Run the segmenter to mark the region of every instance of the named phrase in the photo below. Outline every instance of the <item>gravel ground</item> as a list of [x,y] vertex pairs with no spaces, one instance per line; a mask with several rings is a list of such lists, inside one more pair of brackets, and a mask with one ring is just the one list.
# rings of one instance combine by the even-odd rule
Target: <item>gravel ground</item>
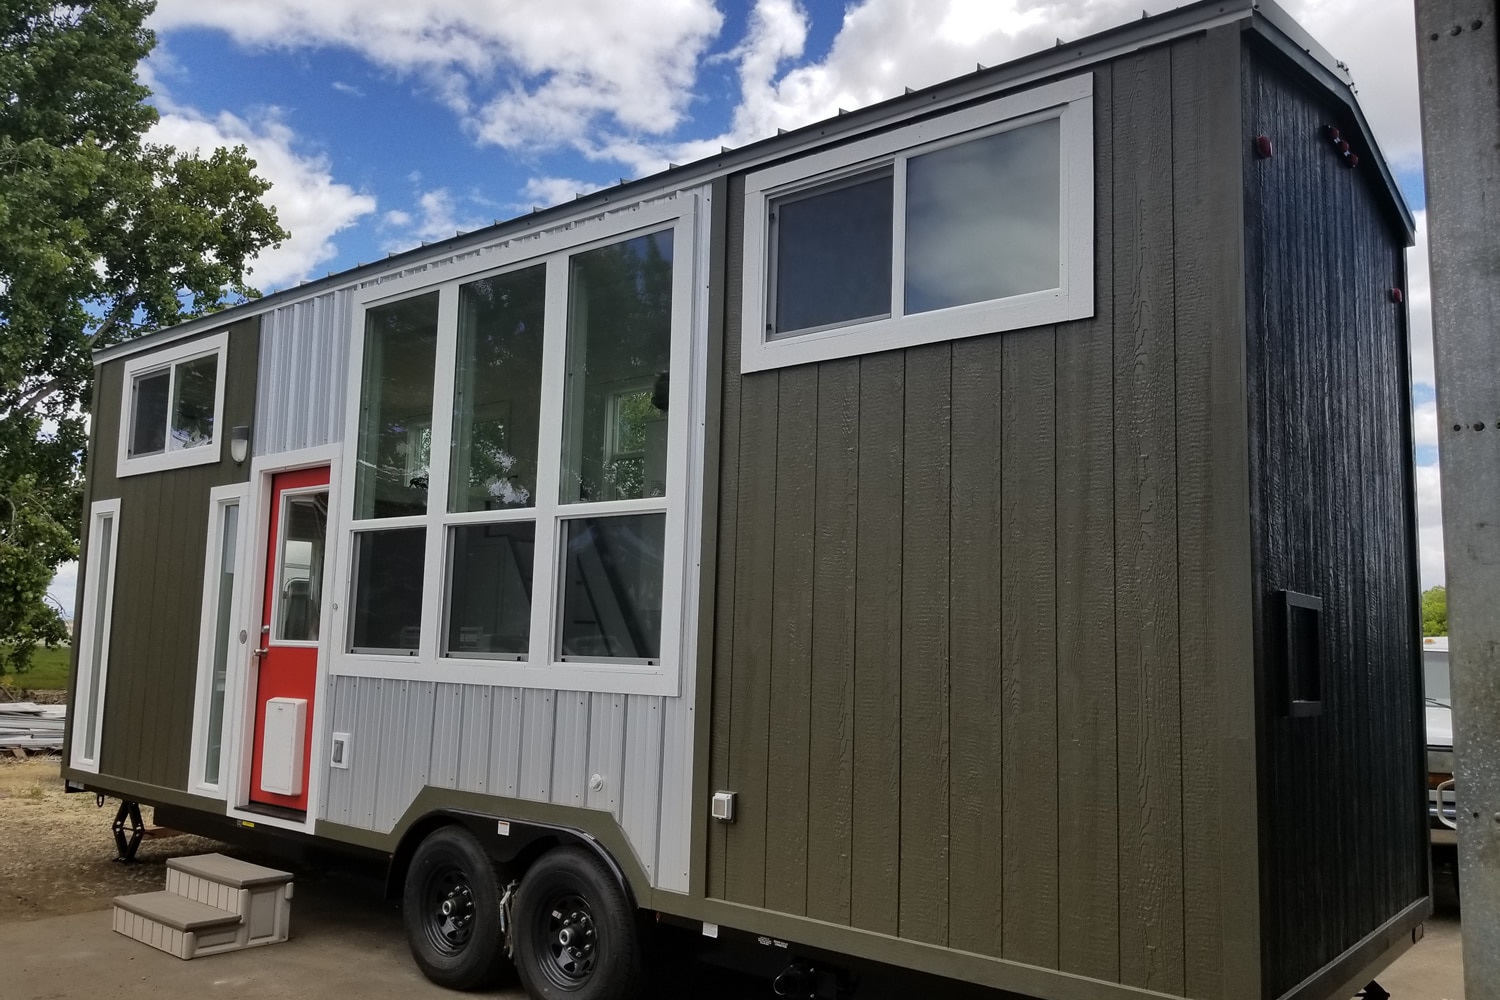
[[[116,853],[110,827],[119,803],[111,798],[99,809],[93,794],[64,793],[58,757],[34,757],[23,761],[0,756],[0,923],[96,910],[116,895],[160,889],[164,883],[166,858],[218,850],[217,842],[191,836],[149,837],[140,845],[137,864],[125,865],[113,862]],[[151,809],[143,808],[143,817],[150,828]]]

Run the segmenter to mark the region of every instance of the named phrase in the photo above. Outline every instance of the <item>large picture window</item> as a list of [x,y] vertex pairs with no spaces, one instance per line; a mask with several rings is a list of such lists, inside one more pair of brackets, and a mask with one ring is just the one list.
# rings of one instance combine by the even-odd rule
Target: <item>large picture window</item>
[[752,173],[746,183],[742,370],[755,371],[1092,316],[1093,171],[1091,77],[1055,83]]
[[221,453],[224,384],[228,334],[218,334],[157,352],[127,359],[124,365],[117,473],[120,477],[219,461]]
[[692,196],[618,214],[621,218],[562,228],[491,271],[384,296],[365,307],[362,378],[351,407],[361,440],[346,480],[353,482],[346,642],[338,670],[386,676],[441,676],[471,681],[658,694],[675,690],[681,641],[683,578],[686,553],[687,466],[694,378],[691,324],[696,213]]

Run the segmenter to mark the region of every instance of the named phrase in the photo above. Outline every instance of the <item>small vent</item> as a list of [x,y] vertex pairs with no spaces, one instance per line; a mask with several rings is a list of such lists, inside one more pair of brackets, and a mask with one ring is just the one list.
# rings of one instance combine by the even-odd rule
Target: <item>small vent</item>
[[1323,709],[1323,672],[1326,659],[1326,639],[1322,623],[1323,604],[1321,598],[1291,591],[1281,591],[1279,595],[1281,615],[1282,662],[1284,670],[1287,711],[1292,718],[1322,715]]

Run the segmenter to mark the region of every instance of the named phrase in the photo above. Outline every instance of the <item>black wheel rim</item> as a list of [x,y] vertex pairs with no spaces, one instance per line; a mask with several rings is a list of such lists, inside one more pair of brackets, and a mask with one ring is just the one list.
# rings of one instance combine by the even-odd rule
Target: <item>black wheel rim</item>
[[540,909],[537,915],[536,939],[542,945],[542,953],[537,956],[543,972],[555,987],[568,991],[576,990],[590,979],[595,968],[600,943],[597,926],[588,901],[575,893],[559,893],[547,906]]
[[468,873],[459,866],[450,863],[437,865],[427,878],[424,888],[422,907],[424,929],[429,943],[440,954],[451,956],[461,953],[472,938],[475,913],[475,903]]

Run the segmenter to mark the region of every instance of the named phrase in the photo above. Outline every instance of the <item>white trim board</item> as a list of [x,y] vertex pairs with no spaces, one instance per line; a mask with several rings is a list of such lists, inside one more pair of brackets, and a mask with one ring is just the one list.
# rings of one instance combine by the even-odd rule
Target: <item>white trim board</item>
[[[117,478],[220,462],[227,431],[223,424],[229,336],[227,330],[214,335],[168,346],[159,351],[130,357],[124,364],[120,404],[116,469]],[[208,444],[173,451],[171,431],[172,404],[176,385],[176,368],[186,362],[211,355],[217,359],[213,427],[213,436]],[[132,458],[129,453],[134,405],[133,381],[156,370],[171,370],[167,403],[165,451]]]
[[[743,299],[741,317],[741,372],[748,373],[1085,318],[1093,315],[1094,207],[1093,77],[1087,74],[1043,85],[750,173],[746,178],[744,212]],[[905,162],[910,157],[1048,119],[1059,119],[1059,283],[1055,288],[903,315],[905,276]],[[891,303],[888,315],[773,338],[768,335],[773,244],[770,218],[773,201],[819,186],[876,172],[884,167],[893,171]]]
[[[350,650],[351,608],[336,614],[330,628],[340,641],[332,668],[335,674],[560,690],[677,696],[690,643],[684,642],[687,609],[684,595],[696,591],[697,565],[690,580],[675,570],[702,511],[692,509],[691,477],[701,475],[701,429],[707,329],[700,316],[698,269],[704,240],[698,204],[704,193],[694,190],[610,211],[460,259],[435,274],[422,272],[362,288],[355,303],[346,402],[341,539],[358,532],[420,526],[426,529],[420,642],[415,655],[388,655]],[[674,406],[668,409],[666,498],[569,504],[559,502],[564,382],[566,367],[569,261],[575,254],[664,229],[673,230],[671,361]],[[547,264],[536,506],[523,511],[447,514],[456,355],[457,301],[461,284],[537,264]],[[410,517],[352,520],[357,475],[367,310],[434,289],[440,293],[427,513]],[[560,534],[565,519],[628,513],[662,513],[666,516],[660,659],[656,664],[558,659],[553,631],[562,577]],[[531,639],[525,660],[442,657],[448,535],[454,526],[532,520],[537,526],[533,559]],[[344,543],[332,589],[349,603],[354,600],[353,544]]]
[[[75,705],[81,707],[95,702],[93,715],[84,710],[71,711],[70,765],[76,769],[98,774],[106,696],[116,572],[121,532],[121,501],[117,498],[94,502],[89,508],[89,541],[82,609]],[[100,566],[104,554],[100,551],[99,525],[105,519],[111,523],[108,566]],[[84,755],[83,750],[90,721],[93,726],[94,741],[91,755]],[[97,663],[93,656],[96,637],[99,653]],[[102,597],[98,589],[105,587]]]

